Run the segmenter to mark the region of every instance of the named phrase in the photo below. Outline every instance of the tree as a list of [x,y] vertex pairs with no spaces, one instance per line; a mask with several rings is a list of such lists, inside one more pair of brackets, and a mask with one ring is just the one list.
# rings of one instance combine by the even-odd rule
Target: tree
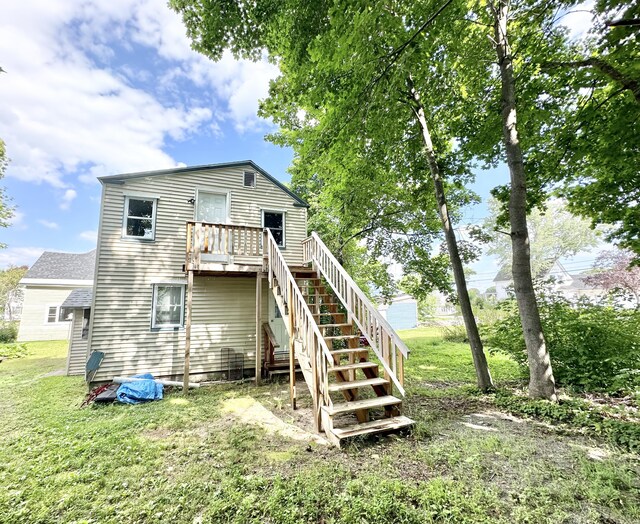
[[[527,223],[530,242],[530,252],[532,273],[536,278],[550,269],[555,262],[564,257],[570,257],[586,249],[597,246],[602,235],[599,230],[592,229],[590,221],[572,214],[567,208],[565,202],[555,197],[545,203],[544,208],[536,207],[529,213]],[[490,240],[487,253],[497,257],[501,266],[511,268],[511,236],[501,231],[497,223],[500,212],[500,203],[493,198],[489,202],[491,214],[485,221],[483,226],[490,234]]]
[[[272,83],[269,99],[262,106],[263,114],[273,117],[283,130],[273,138],[278,143],[292,146],[297,153],[292,178],[295,188],[311,185],[323,195],[331,194],[334,187],[346,187],[350,194],[361,193],[362,170],[381,172],[388,182],[383,186],[396,188],[390,194],[403,194],[397,214],[374,212],[380,227],[354,228],[353,236],[368,228],[367,243],[376,253],[391,254],[404,265],[406,272],[421,274],[424,288],[433,287],[432,275],[443,276],[443,256],[430,256],[429,241],[433,239],[433,209],[440,223],[455,278],[457,297],[462,307],[480,387],[486,389],[492,386],[482,345],[470,304],[462,265],[465,254],[461,252],[452,226],[456,205],[470,198],[461,181],[469,177],[468,167],[460,163],[448,125],[458,92],[444,89],[454,68],[445,66],[445,61],[457,59],[455,54],[442,53],[446,38],[462,29],[453,27],[464,19],[465,8],[448,2],[398,3],[391,8],[382,2],[345,1],[335,5],[288,0],[269,3],[230,5],[225,3],[176,0],[171,4],[181,12],[195,48],[217,60],[226,47],[237,54],[254,57],[264,48],[278,61],[283,75]],[[381,192],[374,190],[367,195],[388,201]],[[448,287],[448,279],[438,278],[436,284]],[[355,213],[343,209],[338,218]],[[445,7],[447,23],[440,24]],[[322,196],[324,210],[328,197]],[[428,27],[429,39],[423,36]]]
[[[13,216],[13,209],[9,204],[9,199],[4,188],[0,187],[0,227],[8,227],[10,224],[10,220]],[[0,180],[3,178],[8,162],[6,155],[5,143],[0,139]],[[6,245],[0,242],[0,248],[6,247]]]
[[26,266],[11,266],[4,270],[0,271],[0,307],[4,316],[11,320],[11,310],[7,313],[6,309],[12,300],[18,299],[19,289],[19,283],[29,268]]
[[636,266],[632,266],[633,257],[631,253],[620,250],[603,251],[597,258],[594,264],[593,268],[596,272],[585,279],[586,283],[592,286],[601,288],[612,294],[612,295],[625,301],[629,300],[635,303],[636,309],[640,311],[640,267]]

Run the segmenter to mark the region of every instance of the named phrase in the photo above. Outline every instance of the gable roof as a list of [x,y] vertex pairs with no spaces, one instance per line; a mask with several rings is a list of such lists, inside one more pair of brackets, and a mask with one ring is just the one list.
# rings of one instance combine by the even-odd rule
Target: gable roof
[[202,165],[187,167],[172,168],[168,169],[143,172],[139,172],[104,176],[97,178],[102,183],[122,183],[128,179],[176,174],[188,173],[207,170],[225,168],[232,168],[246,166],[260,173],[277,187],[294,199],[294,206],[299,207],[309,207],[309,204],[279,181],[251,160]]
[[510,267],[506,266],[502,266],[499,270],[494,279],[493,280],[494,282],[501,281],[508,281],[512,279],[512,276],[511,272]]
[[51,252],[45,251],[40,257],[26,273],[23,280],[27,279],[50,280],[81,280],[92,281],[94,277],[94,273],[96,260],[96,249],[89,252],[80,254],[72,253]]
[[92,303],[92,288],[79,288],[73,290],[61,305],[61,308],[66,309],[83,308],[87,308],[91,307]]

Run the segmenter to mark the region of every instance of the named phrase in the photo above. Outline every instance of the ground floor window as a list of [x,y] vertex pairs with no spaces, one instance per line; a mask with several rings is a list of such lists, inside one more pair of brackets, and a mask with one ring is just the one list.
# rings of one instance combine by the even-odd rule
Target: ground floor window
[[153,290],[152,328],[177,327],[182,327],[184,320],[184,285],[166,284],[155,284]]
[[66,318],[64,314],[66,310],[62,310],[58,304],[54,306],[47,306],[47,310],[45,322],[48,323],[52,323],[63,322],[69,320],[69,318]]

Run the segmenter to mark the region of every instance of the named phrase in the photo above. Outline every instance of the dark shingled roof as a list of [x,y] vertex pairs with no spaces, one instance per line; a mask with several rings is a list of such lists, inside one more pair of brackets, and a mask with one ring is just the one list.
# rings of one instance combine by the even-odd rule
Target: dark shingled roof
[[64,309],[85,308],[91,307],[92,299],[92,288],[79,288],[73,290],[60,307]]
[[511,272],[510,267],[506,266],[502,266],[499,270],[494,279],[493,280],[494,282],[501,281],[508,281],[512,279],[512,276]]
[[96,249],[89,252],[80,254],[70,253],[49,252],[45,251],[41,256],[27,272],[24,277],[26,279],[50,279],[81,280],[93,280],[96,261]]

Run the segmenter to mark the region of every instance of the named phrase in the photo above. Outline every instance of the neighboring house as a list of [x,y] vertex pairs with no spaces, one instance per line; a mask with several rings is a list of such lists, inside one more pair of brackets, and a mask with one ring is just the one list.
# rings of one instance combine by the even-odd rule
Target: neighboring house
[[[576,300],[581,297],[594,298],[598,298],[604,294],[604,290],[590,286],[585,281],[586,274],[570,274],[563,266],[560,262],[556,261],[549,270],[536,277],[540,279],[548,279],[552,281],[550,285],[551,290],[560,294],[570,300]],[[504,300],[510,297],[513,293],[513,283],[510,269],[502,267],[499,271],[494,279],[496,301]]]
[[69,339],[70,333],[70,322],[60,307],[74,289],[79,288],[92,288],[96,251],[86,253],[80,254],[52,252],[44,252],[41,256],[27,272],[20,283],[23,287],[24,295],[18,337],[18,341],[55,340]]
[[418,324],[418,304],[417,300],[407,294],[401,294],[394,297],[389,304],[383,304],[378,307],[378,310],[389,323],[393,329],[397,330],[417,328]]
[[[255,376],[257,383],[273,354],[295,355],[295,361],[289,361],[291,370],[298,364],[310,392],[314,426],[335,442],[346,436],[394,430],[414,423],[400,414],[404,362],[409,350],[315,234],[307,238],[307,203],[251,161],[238,162],[100,177],[103,190],[99,224],[95,281],[89,312],[86,296],[71,296],[65,305],[74,311],[74,331],[82,342],[85,314],[88,319],[88,353],[101,352],[104,356],[93,382],[104,382],[142,372],[191,382]],[[336,428],[334,417],[355,414],[358,424]],[[296,372],[289,373],[291,403],[296,408]],[[373,397],[359,399],[358,389],[372,389]],[[383,414],[383,419],[369,421],[370,409]],[[70,352],[70,367],[75,367],[75,351]],[[361,332],[370,346],[360,347]]]

